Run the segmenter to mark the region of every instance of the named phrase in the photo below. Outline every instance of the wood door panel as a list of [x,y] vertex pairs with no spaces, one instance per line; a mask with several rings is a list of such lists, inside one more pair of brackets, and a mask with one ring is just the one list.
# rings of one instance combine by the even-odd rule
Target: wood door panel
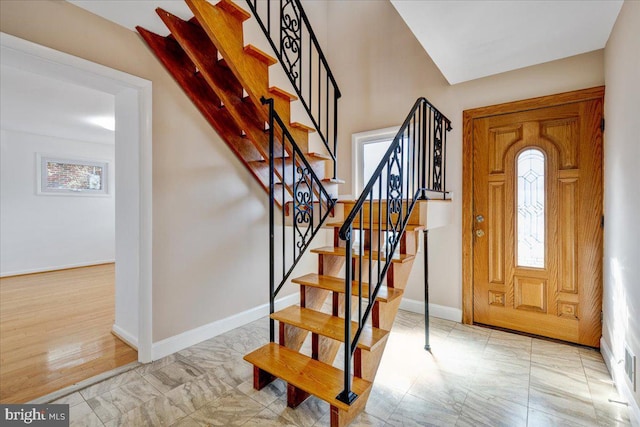
[[560,165],[561,169],[573,169],[579,167],[579,146],[578,142],[580,137],[579,126],[579,117],[573,117],[568,119],[546,121],[540,123],[541,129],[541,134],[556,145],[560,151]]
[[578,257],[578,251],[576,233],[578,227],[577,222],[579,218],[578,204],[577,200],[579,187],[577,178],[561,178],[559,181],[559,214],[562,219],[562,225],[559,229],[559,257],[558,259],[560,292],[578,293],[577,276],[578,267],[577,263]]
[[[465,213],[473,213],[468,223],[463,224],[464,235],[470,234],[471,245],[473,321],[598,347],[601,331],[600,318],[602,283],[602,230],[599,222],[602,215],[602,136],[599,126],[602,115],[602,95],[547,107],[538,104],[534,109],[507,111],[505,106],[494,106],[496,113],[469,119],[474,113],[465,112],[465,149],[466,171],[471,163],[472,180],[465,179],[465,189],[471,187],[471,210],[468,197],[464,200]],[[491,107],[477,110],[485,114]],[[484,217],[484,221],[477,221],[478,215]],[[597,91],[590,90],[588,97]],[[470,138],[472,147],[467,146]]]
[[503,127],[497,128],[493,128],[489,130],[489,146],[492,153],[490,167],[490,171],[492,174],[497,173],[502,173],[504,170],[504,157],[503,153],[511,146],[522,139],[522,128],[521,124],[516,126]]
[[534,277],[520,277],[516,275],[514,278],[514,308],[520,310],[539,311],[537,312],[547,313],[547,304],[548,284],[547,280]]
[[579,313],[578,309],[579,303],[567,301],[558,301],[558,316],[564,317],[573,320],[579,320]]
[[504,216],[505,208],[505,181],[489,181],[488,216],[487,228],[489,244],[489,282],[493,284],[504,284],[504,261],[505,243],[504,239],[505,233],[505,220]]

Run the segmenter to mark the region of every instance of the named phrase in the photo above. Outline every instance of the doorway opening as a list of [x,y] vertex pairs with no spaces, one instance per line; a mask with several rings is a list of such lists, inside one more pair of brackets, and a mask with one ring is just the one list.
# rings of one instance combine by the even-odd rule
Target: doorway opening
[[[16,69],[109,94],[114,97],[116,130],[115,135],[115,186],[118,190],[115,194],[115,271],[109,274],[115,274],[115,320],[111,331],[138,351],[137,361],[151,362],[151,266],[152,198],[151,117],[151,82],[146,80],[2,33],[1,35],[2,64]],[[92,189],[99,187],[98,177],[92,176]]]

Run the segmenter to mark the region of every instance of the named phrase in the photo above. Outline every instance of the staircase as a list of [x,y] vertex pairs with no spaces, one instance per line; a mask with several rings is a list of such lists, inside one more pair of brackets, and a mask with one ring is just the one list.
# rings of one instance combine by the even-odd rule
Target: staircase
[[[227,145],[268,193],[270,202],[270,343],[244,356],[254,367],[254,388],[259,390],[277,378],[287,382],[287,403],[294,409],[312,394],[330,405],[332,426],[346,426],[364,409],[418,250],[419,233],[429,228],[430,196],[445,198],[444,158],[449,121],[423,97],[418,99],[358,201],[337,201],[336,156],[337,100],[341,94],[298,0],[279,1],[280,49],[273,39],[271,5],[279,2],[247,0],[285,70],[298,96],[269,84],[269,67],[277,62],[272,56],[243,41],[243,22],[252,16],[231,0],[222,0],[213,5],[205,0],[185,0],[195,17],[186,21],[161,9],[156,11],[171,33],[163,37],[137,26],[140,35]],[[318,270],[293,278],[294,268],[321,229],[332,231],[334,245],[310,249],[318,258]],[[300,303],[275,312],[275,297],[287,282],[300,286]],[[291,121],[291,103],[299,97],[314,127]],[[301,43],[307,36],[310,53],[291,48],[290,40],[292,28]],[[317,131],[324,145],[317,153],[309,150],[309,133]],[[267,4],[266,20],[257,10]],[[308,60],[308,72],[300,65]],[[306,84],[301,75],[309,76]]]
[[[289,407],[295,408],[309,396],[313,395],[329,403],[331,411],[331,426],[347,426],[365,407],[394,320],[417,253],[419,233],[425,228],[427,201],[422,201],[414,211],[400,240],[400,251],[392,255],[390,267],[386,275],[386,283],[373,298],[372,318],[364,326],[353,357],[352,391],[359,397],[349,404],[337,398],[344,391],[344,370],[333,366],[334,360],[345,340],[345,255],[347,251],[344,240],[339,239],[338,234],[345,221],[330,219],[326,226],[332,229],[335,237],[333,245],[310,250],[318,256],[318,271],[294,278],[292,282],[300,287],[300,304],[272,313],[271,318],[279,323],[278,343],[270,343],[245,356],[245,360],[254,365],[254,388],[259,390],[277,377],[287,382],[287,399]],[[379,243],[375,237],[381,225],[377,220],[371,223],[362,224],[363,237],[361,254],[368,259],[384,261],[386,256],[379,249]],[[359,304],[358,294],[368,298],[373,290],[368,284],[369,270],[358,272],[359,254],[353,254],[350,264],[356,276],[351,290],[353,307]],[[338,202],[336,216],[348,216],[356,202]],[[301,348],[310,334],[311,350],[309,355],[301,354]],[[376,219],[380,204],[375,203],[372,210]],[[352,337],[358,326],[358,321],[352,321]]]

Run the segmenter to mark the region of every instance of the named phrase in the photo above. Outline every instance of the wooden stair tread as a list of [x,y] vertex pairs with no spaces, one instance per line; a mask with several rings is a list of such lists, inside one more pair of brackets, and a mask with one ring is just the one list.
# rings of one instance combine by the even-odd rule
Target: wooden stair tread
[[[345,283],[344,278],[330,276],[320,275],[313,273],[309,274],[292,279],[292,282],[301,285],[324,289],[335,292],[344,293],[345,291]],[[376,300],[382,302],[389,302],[403,295],[403,290],[382,286],[379,291]],[[353,281],[352,290],[352,295],[357,296],[359,293],[357,281]],[[362,282],[362,288],[363,296],[368,295],[369,284]]]
[[251,18],[251,14],[242,8],[237,5],[237,4],[230,0],[220,0],[215,6],[227,12],[235,17],[241,21],[245,21]]
[[346,181],[341,179],[335,178],[326,178],[322,180],[324,182],[340,184],[344,184]]
[[[312,251],[310,252],[319,254],[328,255],[340,256],[344,257],[346,253],[346,249],[343,247],[339,247],[327,246],[310,250]],[[397,263],[404,263],[415,259],[415,255],[407,254],[401,254],[397,253],[392,256],[392,262]],[[363,258],[369,259],[370,255],[370,251],[366,249],[363,254]],[[375,262],[378,258],[378,252],[374,250],[371,255]],[[352,256],[356,258],[359,254],[355,251],[351,251],[353,252]],[[380,258],[381,261],[387,260],[381,253]]]
[[295,129],[298,129],[306,131],[310,133],[316,132],[316,129],[299,122],[294,122],[290,123],[290,126]]
[[[272,314],[271,318],[278,321],[342,342],[344,342],[344,329],[345,323],[344,318],[334,316],[314,310],[294,305]],[[369,351],[375,349],[388,335],[388,331],[365,325],[359,339],[358,348]],[[358,326],[357,322],[353,321],[351,330],[353,335],[357,330]]]
[[[344,390],[344,372],[332,366],[316,360],[275,343],[270,343],[244,356],[244,360],[302,390],[317,397],[342,410],[349,411],[352,407],[336,399],[336,396]],[[352,377],[352,391],[360,396],[368,392],[372,385],[370,382],[357,377]]]
[[268,65],[272,65],[277,63],[277,60],[268,54],[253,45],[249,44],[244,47],[244,51],[249,55],[254,57]]
[[298,100],[298,97],[278,87],[274,86],[273,86],[268,89],[270,93],[274,95],[279,96],[290,101],[294,101]]
[[306,154],[308,155],[306,156],[313,157],[314,157],[318,159],[327,160],[332,160],[332,159],[331,155],[327,154],[320,153],[314,152],[310,152]]
[[[415,224],[408,224],[405,229],[406,232],[416,231],[425,229],[423,225]],[[367,230],[372,230],[376,231],[380,229],[379,224],[375,223],[372,225],[366,222],[362,224],[362,229]],[[334,222],[326,223],[325,227],[342,227],[344,220],[339,222]],[[355,230],[360,228],[360,223],[356,221],[353,224],[354,231]],[[382,232],[387,229],[382,227]],[[386,224],[382,224],[385,226],[386,227]]]

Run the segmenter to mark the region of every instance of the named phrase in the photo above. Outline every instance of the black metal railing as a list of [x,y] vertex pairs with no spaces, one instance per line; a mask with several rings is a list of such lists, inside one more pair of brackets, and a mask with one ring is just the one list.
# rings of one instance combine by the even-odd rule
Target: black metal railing
[[[322,182],[297,145],[274,108],[273,99],[262,99],[263,103],[269,106],[269,173],[270,259],[270,314],[274,313],[276,296],[284,285],[302,256],[332,210],[336,202],[323,187]],[[275,337],[274,320],[270,319],[270,341],[274,343]],[[280,212],[276,215],[276,205],[280,206]]]
[[[446,134],[451,128],[450,121],[424,98],[419,97],[345,221],[339,232],[339,237],[346,242],[345,283],[345,296],[352,295],[353,286],[357,286],[357,306],[352,311],[352,304],[345,303],[345,313],[344,390],[336,398],[350,405],[357,397],[351,390],[352,359],[359,339],[409,221],[413,209],[417,201],[429,199],[433,195],[440,195],[446,199],[445,171],[446,163]],[[358,328],[352,336],[351,320],[357,320]],[[363,285],[365,279],[369,281],[367,290],[363,296]],[[357,252],[353,248],[355,233],[357,233]]]
[[305,12],[299,0],[247,0],[252,12],[269,41],[306,111],[333,161],[333,178],[337,178],[337,137],[338,99],[341,95],[339,88]]

